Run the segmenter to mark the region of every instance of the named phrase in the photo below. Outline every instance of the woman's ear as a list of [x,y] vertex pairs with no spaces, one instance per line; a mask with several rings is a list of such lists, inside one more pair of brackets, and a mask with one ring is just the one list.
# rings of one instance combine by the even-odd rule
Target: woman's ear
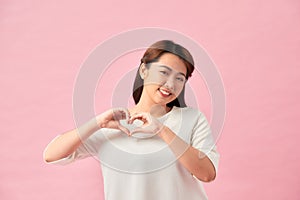
[[139,70],[140,77],[143,79],[147,77],[148,73],[148,69],[144,63],[142,63]]

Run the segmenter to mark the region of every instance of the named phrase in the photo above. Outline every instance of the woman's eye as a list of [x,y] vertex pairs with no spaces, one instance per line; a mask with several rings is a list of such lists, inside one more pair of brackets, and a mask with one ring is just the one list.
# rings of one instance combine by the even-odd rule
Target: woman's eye
[[167,75],[169,74],[165,71],[161,71],[159,72],[163,75]]
[[181,82],[184,82],[184,79],[181,77],[177,77],[176,79]]

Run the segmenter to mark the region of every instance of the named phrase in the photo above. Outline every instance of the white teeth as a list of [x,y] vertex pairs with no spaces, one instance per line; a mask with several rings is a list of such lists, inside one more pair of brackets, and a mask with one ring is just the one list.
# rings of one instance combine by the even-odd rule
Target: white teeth
[[171,94],[167,92],[161,89],[160,88],[160,92],[164,94],[165,95],[169,95]]

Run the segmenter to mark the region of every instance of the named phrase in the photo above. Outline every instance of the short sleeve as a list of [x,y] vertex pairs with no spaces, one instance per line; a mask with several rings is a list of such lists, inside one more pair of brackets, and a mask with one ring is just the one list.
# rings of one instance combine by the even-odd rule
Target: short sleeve
[[216,147],[215,141],[211,133],[211,130],[208,122],[206,118],[203,113],[199,112],[197,116],[197,119],[194,127],[192,132],[191,143],[192,146],[202,152],[210,159],[214,166],[217,173],[218,168],[219,158],[220,157]]
[[[71,163],[77,160],[83,159],[88,157],[93,156],[93,151],[91,151],[90,147],[88,151],[89,143],[89,142],[88,140],[83,143],[85,144],[81,144],[73,153],[66,157],[55,161],[47,162],[46,162],[47,164],[62,165],[66,165]],[[58,136],[51,141],[54,141]],[[46,151],[47,147],[46,148],[44,152]]]

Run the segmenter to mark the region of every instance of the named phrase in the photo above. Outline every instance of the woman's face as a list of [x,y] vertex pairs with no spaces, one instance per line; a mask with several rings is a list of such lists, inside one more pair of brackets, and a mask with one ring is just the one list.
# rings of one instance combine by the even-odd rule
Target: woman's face
[[186,80],[186,76],[187,70],[185,65],[183,61],[177,56],[173,54],[169,53],[164,53],[157,62],[152,63],[148,64],[149,66],[147,67],[143,65],[140,70],[140,74],[144,80],[144,86],[143,93],[155,104],[165,105],[170,102],[176,99],[181,92],[185,84]]

